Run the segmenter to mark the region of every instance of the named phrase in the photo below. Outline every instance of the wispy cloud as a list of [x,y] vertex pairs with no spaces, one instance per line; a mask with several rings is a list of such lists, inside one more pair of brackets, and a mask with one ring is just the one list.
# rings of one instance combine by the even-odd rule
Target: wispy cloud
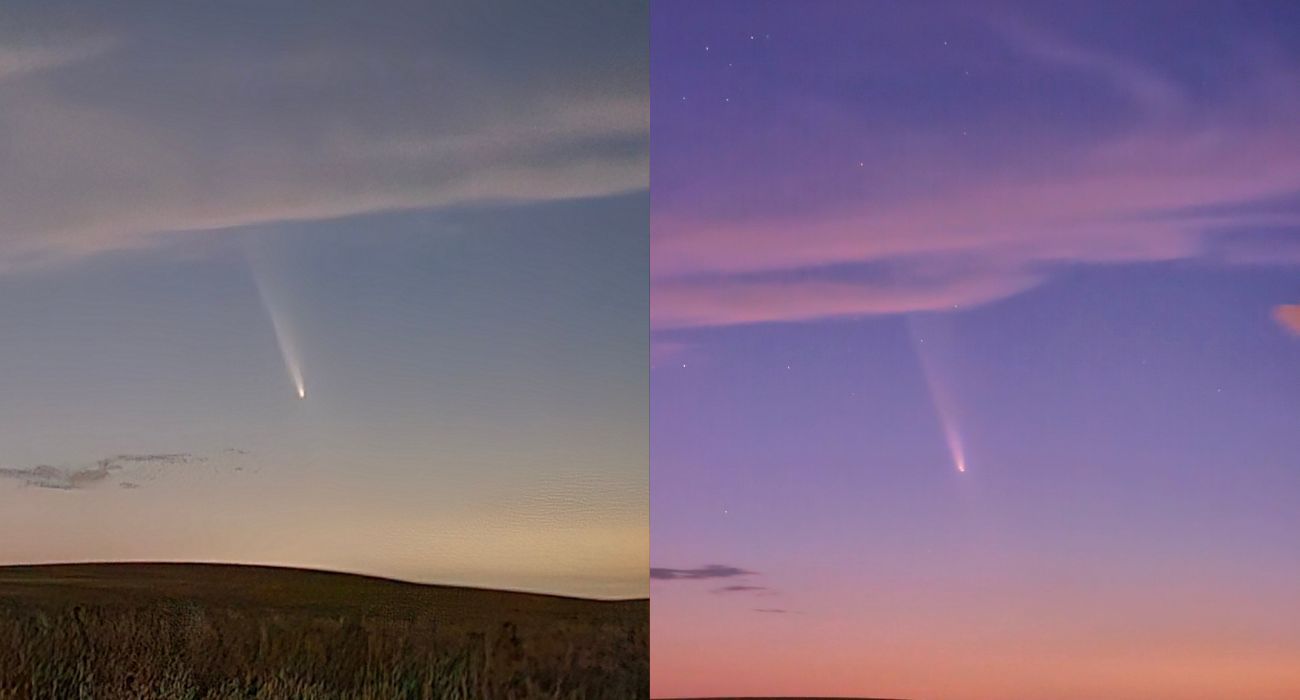
[[690,346],[684,343],[659,339],[652,339],[650,349],[650,358],[652,363],[672,361],[678,359],[687,352]]
[[13,79],[35,77],[42,73],[92,59],[98,59],[117,46],[117,39],[105,31],[79,25],[68,16],[53,21],[53,17],[19,17],[17,13],[10,16],[6,8],[0,8],[0,84]]
[[1273,315],[1275,320],[1285,329],[1296,335],[1300,335],[1300,304],[1295,305],[1280,305],[1275,308]]
[[[645,188],[648,183],[648,99],[644,7],[600,4],[564,11],[530,5],[493,8],[490,2],[450,14],[437,4],[403,6],[400,12],[329,1],[313,7],[309,24],[282,6],[258,13],[259,32],[247,32],[228,10],[196,8],[79,8],[76,28],[114,37],[111,48],[92,42],[44,46],[17,43],[36,26],[59,31],[67,13],[0,10],[0,75],[1,100],[0,201],[7,222],[0,236],[0,268],[149,245],[171,232],[215,230],[277,221],[323,219],[378,211],[480,202],[527,201],[597,196]],[[501,14],[509,12],[511,27],[530,27],[529,33],[503,42]]]
[[1155,69],[1113,53],[1081,45],[1026,21],[1022,18],[1005,15],[992,19],[991,24],[1012,46],[1032,59],[1097,76],[1110,83],[1148,111],[1155,112],[1172,111],[1185,105],[1184,90],[1175,82],[1162,75]]
[[[652,326],[657,330],[846,318],[974,306],[1004,299],[1051,280],[1058,270],[1070,266],[1197,259],[1212,263],[1300,264],[1300,206],[1277,206],[1300,192],[1300,133],[1292,126],[1300,107],[1300,67],[1279,58],[1224,57],[1241,69],[1241,78],[1208,100],[1179,81],[1175,73],[1013,20],[998,25],[1007,48],[1033,62],[1034,76],[1061,76],[1062,85],[1092,87],[1096,100],[1125,101],[1138,109],[1115,109],[1104,128],[1083,129],[1063,117],[1038,119],[1024,133],[1006,123],[1023,115],[972,111],[969,121],[870,125],[844,115],[836,105],[792,103],[780,121],[752,128],[770,137],[796,118],[806,128],[791,136],[799,146],[773,150],[769,162],[739,136],[718,149],[730,159],[753,158],[730,185],[706,161],[674,173],[652,221]],[[843,274],[847,269],[921,265],[940,272],[887,279]],[[868,160],[843,155],[881,143],[907,144]],[[851,188],[826,179],[828,170],[861,185]],[[825,131],[843,138],[814,141],[800,134]],[[1006,91],[1022,85],[1008,79]]]
[[156,454],[122,454],[109,459],[114,462],[139,463],[174,464],[185,464],[200,461],[206,461],[206,458],[197,457],[189,453],[160,453]]
[[103,55],[115,46],[116,41],[104,35],[89,35],[72,31],[55,32],[52,36],[41,32],[23,32],[14,23],[6,27],[0,27],[0,81],[36,75],[44,71],[70,65]]
[[[90,465],[80,466],[57,466],[42,464],[26,467],[0,467],[0,478],[21,482],[24,486],[67,491],[85,489],[116,480],[120,489],[138,489],[143,481],[151,481],[158,477],[161,469],[187,465],[205,465],[210,462],[209,458],[189,453],[155,453],[151,454],[121,454],[101,459]],[[242,470],[241,466],[234,466],[235,470]]]

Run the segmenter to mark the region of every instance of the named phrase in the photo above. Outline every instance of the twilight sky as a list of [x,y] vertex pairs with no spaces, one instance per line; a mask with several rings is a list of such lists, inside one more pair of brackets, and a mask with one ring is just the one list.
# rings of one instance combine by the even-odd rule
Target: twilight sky
[[1294,698],[1300,689],[1300,310],[1300,7],[1292,3],[1118,3],[694,2],[660,0],[651,11],[651,240],[652,690],[653,695],[855,695],[964,700]]
[[[648,38],[646,5],[474,3],[245,3],[121,4],[18,2],[0,9],[0,438],[0,531],[0,563],[124,559],[218,560],[314,566],[421,580],[618,597],[645,594],[648,561],[647,406]],[[307,399],[298,400],[290,366],[301,372]]]

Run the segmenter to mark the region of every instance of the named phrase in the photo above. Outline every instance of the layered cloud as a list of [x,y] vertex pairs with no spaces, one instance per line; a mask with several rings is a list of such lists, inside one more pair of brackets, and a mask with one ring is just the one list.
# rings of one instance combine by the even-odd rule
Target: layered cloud
[[382,210],[468,203],[596,196],[647,187],[647,76],[643,6],[595,5],[563,11],[537,5],[396,2],[379,9],[349,3],[281,4],[244,13],[227,6],[103,7],[16,3],[0,13],[0,160],[6,164],[0,172],[0,267],[150,244],[160,235],[279,221],[326,218]]
[[1038,276],[1026,270],[1006,273],[963,273],[932,280],[908,280],[900,279],[854,282],[832,281],[756,281],[741,279],[725,279],[718,281],[668,280],[656,283],[652,308],[652,323],[659,327],[676,328],[782,321],[802,321],[837,317],[897,313],[920,310],[945,310],[1005,297],[1037,284]]
[[[717,146],[703,144],[694,169],[687,153],[656,154],[656,183],[667,182],[652,220],[653,324],[659,330],[926,311],[993,302],[1041,284],[1064,266],[1199,259],[1218,264],[1259,263],[1300,264],[1300,132],[1293,127],[1300,112],[1300,66],[1277,52],[1239,50],[1221,59],[1237,76],[1233,81],[1189,79],[1186,70],[1142,61],[1137,47],[1093,47],[1012,17],[989,22],[978,52],[956,59],[919,57],[913,73],[937,78],[933,94],[953,95],[925,118],[905,122],[872,117],[855,93],[830,93],[783,101],[781,114],[753,115]],[[898,267],[947,270],[940,274],[881,279],[844,272]],[[995,107],[972,97],[966,79],[1003,97]],[[888,78],[871,73],[857,79],[869,87]],[[1070,111],[1095,110],[1093,118],[1076,117]]]

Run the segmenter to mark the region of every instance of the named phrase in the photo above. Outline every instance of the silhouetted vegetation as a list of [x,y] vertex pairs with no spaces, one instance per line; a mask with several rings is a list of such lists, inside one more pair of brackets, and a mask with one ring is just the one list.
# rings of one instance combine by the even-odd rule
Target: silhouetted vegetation
[[148,564],[144,565],[69,565],[46,567],[0,567],[0,698],[188,698],[192,699],[305,698],[648,698],[648,605],[647,601],[606,602],[484,590],[418,585],[340,574],[259,567]]

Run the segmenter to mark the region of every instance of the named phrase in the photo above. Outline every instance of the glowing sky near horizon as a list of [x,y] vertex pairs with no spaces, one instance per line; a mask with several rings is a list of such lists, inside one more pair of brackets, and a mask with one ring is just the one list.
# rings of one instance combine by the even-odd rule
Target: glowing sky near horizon
[[316,567],[412,580],[605,597],[645,596],[648,586],[647,384],[648,68],[645,4],[535,6],[508,2],[113,3],[16,1],[0,5],[0,273],[0,532],[0,564],[92,560],[201,560]]
[[666,0],[652,5],[651,334],[652,694],[657,697],[853,696],[956,700],[1208,700],[1225,697],[1286,700],[1300,694],[1300,340],[1293,310],[1300,301],[1300,13],[1295,3],[693,2]]

